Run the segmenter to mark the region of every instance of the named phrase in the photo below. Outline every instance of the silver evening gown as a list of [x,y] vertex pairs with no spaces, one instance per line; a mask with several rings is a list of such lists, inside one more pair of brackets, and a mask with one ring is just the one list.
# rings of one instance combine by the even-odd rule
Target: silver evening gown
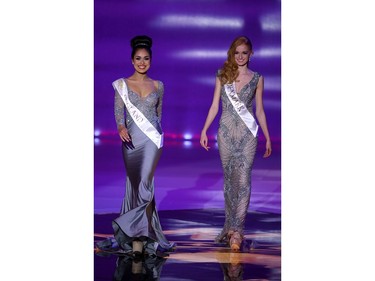
[[[138,127],[128,112],[122,99],[116,89],[115,91],[114,106],[116,125],[126,125],[131,137],[131,143],[122,142],[122,151],[126,172],[126,186],[125,195],[122,204],[120,214],[112,223],[114,234],[114,238],[110,244],[108,240],[97,244],[99,248],[106,249],[119,247],[124,252],[132,252],[132,241],[136,238],[142,240],[148,254],[156,254],[156,250],[163,252],[171,251],[174,248],[175,244],[168,241],[163,234],[155,203],[154,192],[154,173],[162,152],[162,148],[158,149],[156,145]],[[142,98],[128,87],[128,97],[132,104],[138,108],[159,133],[162,133],[161,125],[162,103],[164,91],[164,87],[162,82],[158,80],[158,88],[147,96]]]
[[[254,137],[244,122],[237,113],[226,95],[224,87],[221,88],[222,110],[218,132],[218,145],[224,176],[225,223],[221,233],[216,237],[215,241],[219,243],[228,242],[228,231],[236,231],[243,235],[244,225],[249,205],[251,190],[251,173],[257,146],[258,137]],[[255,72],[253,78],[246,84],[243,87],[238,94],[239,99],[244,103],[248,111],[254,116],[253,109],[253,103],[255,96],[255,92],[260,75]]]

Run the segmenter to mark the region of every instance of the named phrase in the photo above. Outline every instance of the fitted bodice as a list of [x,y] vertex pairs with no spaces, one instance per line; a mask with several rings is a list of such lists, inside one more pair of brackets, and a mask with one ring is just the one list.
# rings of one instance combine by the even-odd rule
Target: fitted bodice
[[[127,84],[128,92],[128,96],[130,101],[148,120],[160,133],[162,133],[161,126],[161,113],[162,100],[164,92],[164,86],[162,82],[158,80],[158,88],[146,96],[142,97],[137,93],[131,90]],[[117,128],[121,125],[131,128],[134,124],[134,120],[129,113],[119,93],[116,90],[115,95],[114,109]],[[125,117],[125,111],[126,113],[126,120]]]

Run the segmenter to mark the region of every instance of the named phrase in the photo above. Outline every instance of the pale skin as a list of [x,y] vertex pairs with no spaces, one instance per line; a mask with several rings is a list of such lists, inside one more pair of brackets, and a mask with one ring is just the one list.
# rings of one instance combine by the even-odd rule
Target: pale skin
[[[135,71],[130,77],[126,78],[127,83],[129,87],[133,92],[137,93],[140,97],[142,99],[146,98],[148,95],[156,90],[158,86],[157,81],[153,80],[147,76],[147,71],[149,70],[151,63],[151,59],[150,55],[146,49],[138,49],[134,55],[132,61]],[[126,127],[121,124],[118,128],[119,135],[122,141],[127,142],[131,142],[131,137]]]
[[[254,72],[248,69],[249,59],[253,52],[249,48],[246,44],[242,44],[236,48],[235,57],[236,62],[238,65],[239,76],[237,77],[236,84],[236,89],[237,93],[241,90],[243,86],[250,82],[251,79],[253,78]],[[255,94],[256,110],[255,114],[259,125],[261,128],[266,140],[266,150],[262,157],[266,158],[270,156],[272,151],[270,138],[268,130],[265,111],[264,112],[263,99],[264,79],[262,75],[258,81],[256,90]],[[210,148],[208,145],[207,130],[211,125],[217,114],[219,109],[220,93],[222,85],[218,77],[216,77],[214,93],[213,99],[203,128],[201,132],[200,143],[202,147],[208,151]]]

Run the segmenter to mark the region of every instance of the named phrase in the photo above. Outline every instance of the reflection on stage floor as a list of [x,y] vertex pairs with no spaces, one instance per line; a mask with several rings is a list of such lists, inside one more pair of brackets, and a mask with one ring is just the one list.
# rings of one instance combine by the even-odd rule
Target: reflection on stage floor
[[[160,211],[160,217],[165,234],[169,240],[177,243],[177,249],[165,258],[144,257],[140,260],[135,260],[124,254],[111,254],[95,250],[94,263],[94,280],[162,280],[166,281],[179,280],[187,281],[204,280],[281,280],[281,214],[276,214],[256,212],[249,212],[247,216],[245,237],[247,246],[240,253],[234,253],[226,245],[218,245],[213,242],[215,236],[220,230],[224,219],[222,210],[174,210],[172,211]],[[117,216],[114,214],[95,215],[95,243],[111,235],[111,220]]]
[[[281,155],[279,142],[273,143],[273,155],[267,159],[262,158],[264,150],[264,141],[260,141],[252,173],[252,188],[250,204],[245,228],[245,232],[248,249],[240,253],[232,253],[228,247],[212,243],[224,224],[224,204],[222,170],[217,146],[213,143],[209,153],[199,146],[199,140],[179,141],[166,138],[162,155],[155,174],[155,198],[164,233],[169,240],[177,243],[176,251],[163,260],[147,258],[141,261],[134,261],[127,256],[110,254],[102,252],[94,252],[94,276],[96,281],[115,280],[159,280],[163,281],[236,280],[281,280]],[[125,171],[121,153],[121,144],[117,135],[95,139],[95,162],[94,223],[95,242],[112,235],[111,221],[118,215],[125,191]]]

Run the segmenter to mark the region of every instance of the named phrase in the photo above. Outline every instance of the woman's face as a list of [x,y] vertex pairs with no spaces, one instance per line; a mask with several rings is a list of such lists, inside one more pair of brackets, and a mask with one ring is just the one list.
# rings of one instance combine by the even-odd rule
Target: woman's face
[[238,65],[239,66],[243,66],[247,64],[252,53],[249,48],[246,44],[242,44],[236,48],[234,58],[235,56],[235,60]]
[[151,58],[147,50],[145,49],[138,49],[135,53],[135,54],[132,61],[135,69],[137,72],[143,74],[147,72],[150,67]]

